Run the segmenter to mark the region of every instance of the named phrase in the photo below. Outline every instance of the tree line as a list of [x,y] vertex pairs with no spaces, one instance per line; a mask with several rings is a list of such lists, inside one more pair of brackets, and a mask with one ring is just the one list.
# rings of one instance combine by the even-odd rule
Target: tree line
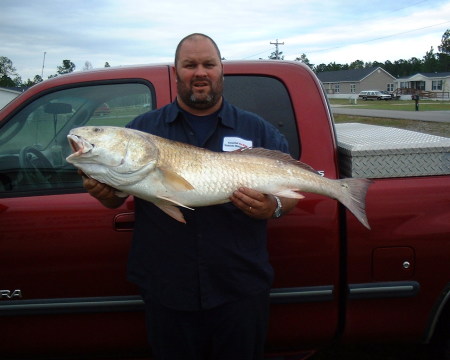
[[[393,62],[387,61],[383,63],[378,61],[370,62],[364,62],[360,60],[356,60],[349,64],[340,64],[333,62],[326,64],[323,63],[318,65],[311,64],[305,53],[295,59],[309,66],[315,73],[319,73],[329,71],[333,71],[357,69],[376,67],[382,68],[395,77],[404,77],[419,73],[450,72],[450,29],[447,29],[441,39],[441,45],[438,46],[437,54],[432,46],[422,59],[414,57],[408,60],[401,59]],[[274,51],[269,57],[269,59],[285,59],[281,51]]]
[[[450,72],[450,28],[442,36],[441,43],[438,47],[437,54],[432,46],[422,59],[414,57],[408,60],[403,59],[392,62],[389,60],[383,63],[377,61],[371,62],[364,62],[360,60],[356,60],[349,64],[338,64],[334,62],[327,64],[321,64],[317,65],[311,64],[305,53],[294,59],[307,65],[316,73],[328,71],[333,71],[381,67],[395,77],[404,77],[419,73]],[[24,82],[18,74],[11,60],[4,56],[0,56],[0,87],[21,87],[25,88],[43,81],[41,75],[35,75],[35,77]],[[76,66],[71,60],[63,60],[61,66],[57,66],[56,74],[48,76],[50,78],[75,71]],[[281,60],[285,59],[282,51],[275,50],[268,59]],[[83,70],[87,70],[92,69],[92,64],[87,60],[84,65]],[[105,62],[105,67],[110,67],[109,63]]]
[[[4,56],[0,56],[0,87],[26,88],[36,84],[45,80],[39,75],[35,75],[33,79],[29,79],[24,82],[21,78],[19,74],[17,74],[16,69],[13,65],[13,62],[8,58]],[[70,60],[63,60],[61,66],[57,66],[57,70],[55,74],[47,76],[48,78],[52,78],[62,74],[66,74],[72,72],[76,69],[76,65]],[[86,61],[83,70],[88,70],[92,69],[92,64],[88,61]],[[110,67],[109,63],[105,62],[105,67]]]

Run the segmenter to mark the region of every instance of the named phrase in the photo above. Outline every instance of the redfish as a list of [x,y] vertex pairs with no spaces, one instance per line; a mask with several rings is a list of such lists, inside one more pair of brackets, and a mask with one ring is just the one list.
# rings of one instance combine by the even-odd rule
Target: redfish
[[258,148],[247,148],[231,152],[215,152],[163,138],[136,130],[118,127],[92,127],[73,128],[67,137],[74,153],[67,157],[67,161],[83,171],[86,175],[110,186],[125,194],[129,194],[153,203],[170,216],[181,222],[185,220],[178,206],[190,208],[226,203],[234,191],[242,187],[251,188],[263,193],[288,198],[303,198],[302,192],[321,194],[337,200],[347,207],[364,226],[370,229],[365,211],[365,198],[371,180],[353,178],[333,180],[320,175],[309,166],[282,152]]

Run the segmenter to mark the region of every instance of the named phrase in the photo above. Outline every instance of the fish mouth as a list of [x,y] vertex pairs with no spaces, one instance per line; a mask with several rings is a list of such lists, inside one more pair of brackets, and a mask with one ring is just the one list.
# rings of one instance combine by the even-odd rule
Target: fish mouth
[[70,145],[73,152],[69,157],[81,156],[83,154],[90,152],[94,147],[94,145],[86,141],[86,140],[79,136],[74,134],[68,134],[67,137]]

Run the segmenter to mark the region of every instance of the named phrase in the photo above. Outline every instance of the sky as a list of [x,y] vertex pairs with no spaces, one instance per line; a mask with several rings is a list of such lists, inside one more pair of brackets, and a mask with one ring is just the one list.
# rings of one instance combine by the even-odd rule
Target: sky
[[180,39],[191,33],[200,32],[209,35],[216,41],[224,58],[228,60],[246,60],[267,59],[275,49],[274,42],[284,43],[278,46],[285,60],[293,60],[305,53],[312,65],[333,63],[349,64],[356,60],[365,62],[407,60],[413,57],[422,59],[431,48],[437,53],[443,35],[450,26],[450,0],[358,0],[228,0],[224,1],[204,0],[194,1],[174,0],[0,0],[0,55],[10,59],[23,81],[42,74],[44,79],[56,73],[63,60],[71,60],[76,66],[75,71],[82,71],[87,61],[95,68],[103,68],[106,61],[112,66],[173,62],[174,51]]

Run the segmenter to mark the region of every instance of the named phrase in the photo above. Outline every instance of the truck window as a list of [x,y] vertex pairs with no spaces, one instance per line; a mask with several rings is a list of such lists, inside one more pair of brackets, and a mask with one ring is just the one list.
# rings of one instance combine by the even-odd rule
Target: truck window
[[231,103],[243,109],[256,113],[274,125],[288,140],[290,153],[294,158],[299,159],[301,151],[293,108],[289,94],[285,86],[279,79],[271,77],[259,75],[229,75],[225,77],[224,86],[224,97]]
[[72,165],[67,163],[65,159],[71,152],[67,139],[67,135],[70,129],[81,126],[94,125],[123,126],[140,114],[154,108],[154,92],[149,84],[139,83],[111,83],[105,84],[73,87],[54,91],[34,100],[13,117],[1,128],[0,137],[0,197],[21,196],[28,196],[30,191],[39,193],[43,190],[67,191],[67,189],[81,189],[81,179]]

